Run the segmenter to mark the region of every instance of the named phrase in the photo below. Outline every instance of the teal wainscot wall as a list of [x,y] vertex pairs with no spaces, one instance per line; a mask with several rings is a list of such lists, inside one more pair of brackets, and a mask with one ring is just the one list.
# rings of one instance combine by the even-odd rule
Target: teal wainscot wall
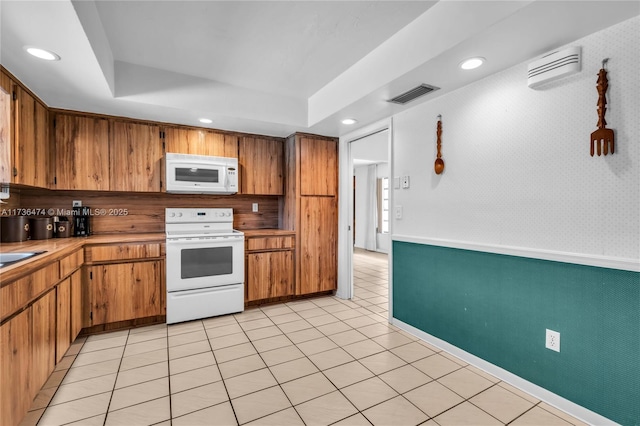
[[[588,409],[624,425],[640,425],[640,273],[522,257],[404,242],[393,241],[393,313],[395,318],[449,343]],[[557,330],[561,335],[561,353],[545,349],[545,329]]]

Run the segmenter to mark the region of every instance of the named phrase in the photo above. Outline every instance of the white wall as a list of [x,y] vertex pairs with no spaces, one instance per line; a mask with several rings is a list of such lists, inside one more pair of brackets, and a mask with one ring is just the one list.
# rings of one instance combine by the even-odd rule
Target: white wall
[[[609,257],[637,262],[640,257],[640,81],[640,50],[638,44],[640,16],[569,44],[582,46],[582,72],[550,84],[539,90],[528,89],[526,82],[527,63],[521,64],[393,116],[394,172],[395,176],[410,175],[412,187],[394,191],[394,204],[403,206],[403,218],[394,222],[394,237],[408,236]],[[616,131],[616,152],[612,155],[592,158],[589,154],[590,133],[596,129],[597,75],[603,58],[610,58],[608,65],[609,89],[606,121]],[[438,113],[443,115],[442,150],[446,170],[437,176],[432,169],[436,155],[435,132]]]

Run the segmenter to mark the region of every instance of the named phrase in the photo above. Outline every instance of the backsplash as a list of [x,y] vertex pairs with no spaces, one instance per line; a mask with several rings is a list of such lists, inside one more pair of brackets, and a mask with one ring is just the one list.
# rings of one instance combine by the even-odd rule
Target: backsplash
[[[57,212],[71,209],[73,200],[81,200],[84,206],[90,207],[94,213],[91,224],[93,234],[131,233],[164,232],[165,216],[165,207],[233,208],[234,216],[234,228],[241,230],[273,228],[278,228],[279,196],[233,195],[229,196],[153,193],[134,193],[87,191],[53,191],[38,189],[22,189],[17,202],[12,202],[12,208],[53,209]],[[252,203],[258,203],[259,212],[252,212]]]

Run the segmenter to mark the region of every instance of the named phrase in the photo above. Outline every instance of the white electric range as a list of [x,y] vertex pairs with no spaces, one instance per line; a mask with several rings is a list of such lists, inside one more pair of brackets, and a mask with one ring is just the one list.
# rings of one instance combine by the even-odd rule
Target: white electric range
[[165,214],[166,238],[166,267],[167,309],[166,316],[168,324],[244,311],[244,233],[233,229],[233,210],[229,208],[166,208]]

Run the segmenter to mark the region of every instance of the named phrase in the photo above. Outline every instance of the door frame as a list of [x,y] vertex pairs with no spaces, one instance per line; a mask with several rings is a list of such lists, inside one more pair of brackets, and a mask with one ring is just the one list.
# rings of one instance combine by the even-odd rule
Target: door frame
[[[351,152],[350,143],[379,132],[388,130],[389,188],[389,200],[390,208],[393,204],[393,195],[394,188],[392,184],[394,175],[393,160],[393,126],[393,121],[391,117],[355,130],[339,138],[339,200],[338,223],[338,285],[336,296],[343,299],[351,299],[353,295],[353,256],[354,230],[352,230],[354,209],[353,180],[353,160]],[[392,251],[391,246],[388,254],[389,264],[389,318],[393,318],[392,307]],[[393,229],[393,220],[389,222],[389,236],[391,245]]]

